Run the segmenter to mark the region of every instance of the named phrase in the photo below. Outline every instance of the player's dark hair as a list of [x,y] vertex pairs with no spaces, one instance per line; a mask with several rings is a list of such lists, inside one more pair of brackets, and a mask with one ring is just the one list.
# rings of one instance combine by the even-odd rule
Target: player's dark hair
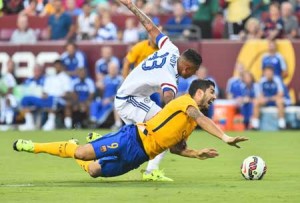
[[193,97],[198,89],[200,89],[204,91],[205,93],[206,89],[207,89],[211,86],[215,87],[215,83],[213,81],[209,80],[195,79],[197,80],[194,80],[191,84],[189,88],[189,94]]
[[202,59],[201,55],[197,53],[198,52],[192,49],[189,49],[185,50],[182,54],[182,55],[187,61],[192,62],[195,66],[195,67],[199,68],[202,63]]

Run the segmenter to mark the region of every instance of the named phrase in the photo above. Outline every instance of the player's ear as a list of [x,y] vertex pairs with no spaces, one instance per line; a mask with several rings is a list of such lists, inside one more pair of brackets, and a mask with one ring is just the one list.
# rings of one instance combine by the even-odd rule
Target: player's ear
[[196,94],[195,94],[198,98],[202,99],[204,95],[204,91],[202,89],[198,89],[196,92]]

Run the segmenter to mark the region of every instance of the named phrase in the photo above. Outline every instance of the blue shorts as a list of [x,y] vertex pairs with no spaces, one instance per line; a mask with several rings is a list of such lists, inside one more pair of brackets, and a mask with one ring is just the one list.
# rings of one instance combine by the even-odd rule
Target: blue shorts
[[91,143],[94,149],[95,154],[97,159],[99,159],[99,163],[101,166],[101,176],[106,177],[111,177],[121,175],[126,173],[129,171],[139,167],[143,163],[149,160],[149,158],[145,152],[137,130],[136,125],[125,125],[117,132],[108,134],[99,139],[92,142]]

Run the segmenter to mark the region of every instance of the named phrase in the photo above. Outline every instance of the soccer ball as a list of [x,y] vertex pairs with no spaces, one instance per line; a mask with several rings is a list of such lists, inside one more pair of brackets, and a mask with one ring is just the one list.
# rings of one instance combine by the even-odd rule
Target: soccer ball
[[245,159],[244,160],[241,166],[241,172],[244,178],[248,180],[261,180],[265,174],[267,169],[267,167],[264,160],[261,157],[257,156],[250,156]]

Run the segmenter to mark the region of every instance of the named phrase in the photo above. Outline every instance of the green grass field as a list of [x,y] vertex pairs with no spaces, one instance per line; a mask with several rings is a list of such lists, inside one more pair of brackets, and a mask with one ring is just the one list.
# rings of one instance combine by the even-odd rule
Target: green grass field
[[[25,203],[38,202],[68,202],[72,203],[93,202],[175,202],[247,202],[251,203],[270,202],[288,202],[295,203],[300,202],[300,131],[274,132],[248,132],[242,133],[251,139],[247,142],[241,144],[242,148],[238,149],[228,146],[204,132],[196,131],[191,137],[188,144],[194,148],[213,147],[217,149],[221,155],[217,158],[203,161],[181,157],[168,153],[161,166],[169,177],[173,178],[175,182],[168,183],[146,182],[140,181],[141,175],[140,171],[145,165],[121,177],[106,179],[101,178],[95,179],[91,178],[71,159],[63,159],[44,154],[19,153],[12,150],[12,144],[17,138],[30,139],[37,142],[45,142],[65,140],[75,137],[84,142],[87,131],[75,131],[33,132],[19,132],[15,131],[5,132],[0,132],[0,203],[19,202]],[[250,155],[260,155],[266,162],[269,170],[262,181],[245,181],[240,174],[240,167],[242,160]],[[232,135],[239,135],[236,133],[228,133]]]

